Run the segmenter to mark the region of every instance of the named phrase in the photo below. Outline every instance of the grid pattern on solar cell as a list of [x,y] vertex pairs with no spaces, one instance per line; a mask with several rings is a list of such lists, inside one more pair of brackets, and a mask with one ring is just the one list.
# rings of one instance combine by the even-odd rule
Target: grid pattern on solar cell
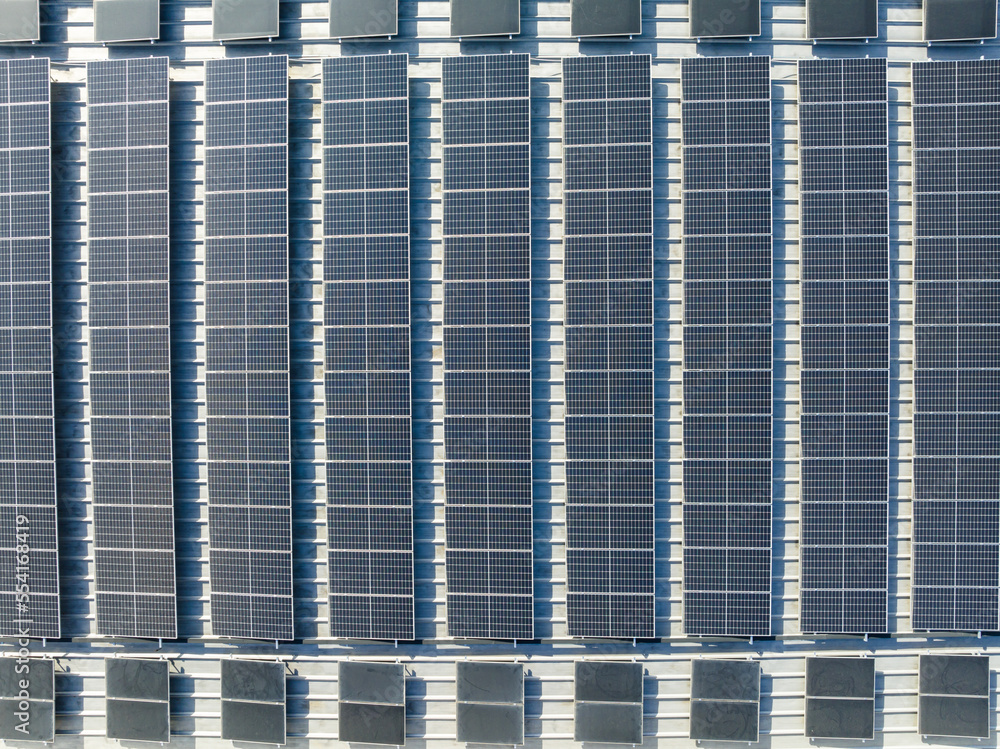
[[410,334],[408,56],[396,54],[383,56],[352,56],[324,60],[324,250],[326,366],[325,371],[329,570],[331,634],[336,637],[399,640],[414,638]]
[[505,639],[533,638],[532,475],[531,424],[530,113],[528,54],[446,58],[443,62],[443,127],[444,293],[446,557],[448,626],[451,636]]
[[651,58],[647,55],[566,58],[563,62],[564,141],[566,353],[565,372],[566,405],[567,545],[567,612],[570,636],[650,638],[654,635],[654,464],[653,460],[652,161]]
[[885,59],[799,61],[799,87],[801,258],[801,342],[800,625],[803,632],[844,633],[882,633],[887,631],[888,540],[889,350],[888,92]]
[[88,179],[90,382],[96,612],[97,633],[107,636],[169,638],[177,637],[172,474],[169,281],[168,98],[168,58],[90,62],[87,66],[89,175]]
[[766,57],[686,59],[682,61],[684,260],[684,308],[683,435],[684,631],[691,635],[767,636],[770,632],[772,423],[772,240],[770,59]]
[[1000,499],[997,494],[1000,471],[1000,297],[996,249],[1000,236],[1000,60],[913,63],[915,352],[914,374],[913,541],[912,625],[915,630],[997,631],[1000,589]]
[[205,171],[207,427],[211,600],[212,629],[216,636],[284,640],[293,639],[289,390],[287,147],[288,97],[287,56],[218,59],[206,63],[206,164]]
[[[5,574],[0,582],[0,635],[16,635],[26,626],[32,637],[58,637],[60,633],[58,583],[51,312],[50,121],[49,63],[47,59],[0,61],[0,388],[0,507],[8,520],[0,531],[0,557]],[[29,581],[31,593],[27,601],[17,599],[16,586]],[[19,551],[26,543],[30,550],[29,566],[25,568]],[[27,523],[14,522],[19,515],[27,519]]]

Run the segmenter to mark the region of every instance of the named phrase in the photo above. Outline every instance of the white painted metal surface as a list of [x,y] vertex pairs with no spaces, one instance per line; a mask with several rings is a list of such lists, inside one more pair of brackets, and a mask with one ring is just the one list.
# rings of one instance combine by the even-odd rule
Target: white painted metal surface
[[[53,57],[53,158],[56,345],[63,631],[78,640],[34,646],[34,653],[57,655],[58,746],[104,746],[104,662],[108,654],[140,652],[172,657],[173,746],[220,746],[219,659],[236,651],[212,637],[209,623],[204,361],[203,208],[204,58],[271,52],[290,55],[291,290],[296,628],[300,645],[240,648],[240,654],[287,659],[290,746],[304,747],[306,734],[319,746],[336,737],[336,661],[345,657],[400,658],[408,670],[408,747],[454,746],[454,661],[463,657],[523,658],[526,677],[527,744],[572,745],[573,660],[580,658],[639,658],[646,669],[645,746],[694,746],[687,738],[690,658],[715,655],[760,657],[763,671],[761,744],[777,749],[804,746],[804,656],[869,653],[877,658],[877,730],[885,747],[922,747],[916,728],[917,654],[932,648],[967,653],[983,646],[1000,656],[1000,638],[928,638],[909,632],[909,553],[912,334],[909,61],[1000,55],[1000,44],[926,47],[922,39],[920,0],[883,0],[880,38],[869,43],[815,45],[807,41],[803,0],[765,1],[759,41],[701,44],[689,39],[685,0],[645,0],[643,35],[631,41],[569,39],[569,2],[523,0],[521,35],[511,40],[463,41],[449,39],[448,0],[402,0],[398,36],[391,41],[328,41],[326,0],[285,0],[279,41],[221,45],[211,42],[211,7],[201,0],[162,0],[161,44],[106,47],[92,43],[92,8],[88,2],[48,0],[41,45],[0,47],[0,56],[31,55]],[[681,633],[681,362],[680,57],[736,54],[772,54],[775,210],[775,383],[774,642],[702,644]],[[582,643],[566,639],[564,521],[561,91],[560,56],[630,52],[653,54],[657,408],[657,645]],[[807,641],[798,634],[798,256],[796,59],[816,55],[889,57],[893,358],[889,625],[897,639]],[[442,55],[510,51],[532,53],[536,630],[539,646],[471,645],[446,640],[444,593],[440,79]],[[349,647],[328,641],[323,446],[320,56],[391,51],[411,54],[412,216],[417,634],[423,645]],[[95,639],[87,393],[86,180],[84,61],[126,54],[171,56],[171,100],[175,456],[180,631],[184,644],[114,644]]]

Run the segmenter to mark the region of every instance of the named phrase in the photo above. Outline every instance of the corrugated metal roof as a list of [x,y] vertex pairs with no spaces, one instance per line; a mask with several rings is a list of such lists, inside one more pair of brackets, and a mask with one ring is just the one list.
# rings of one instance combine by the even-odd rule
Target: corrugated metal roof
[[[526,660],[528,741],[572,742],[572,662],[579,657],[637,657],[646,667],[645,744],[686,744],[690,658],[722,654],[763,657],[762,743],[777,747],[803,746],[803,657],[813,653],[866,653],[878,657],[878,731],[885,746],[916,746],[916,655],[928,648],[996,649],[996,638],[928,638],[908,633],[912,325],[909,64],[910,60],[996,57],[1000,44],[923,45],[919,1],[882,1],[880,38],[869,43],[813,45],[805,39],[804,1],[764,2],[761,40],[698,44],[687,38],[687,4],[679,0],[645,0],[643,36],[630,41],[569,39],[569,2],[522,1],[522,35],[511,40],[463,41],[448,39],[448,2],[433,0],[400,2],[400,37],[391,41],[326,41],[326,0],[284,0],[280,41],[223,45],[211,42],[209,0],[162,0],[162,43],[107,46],[92,44],[92,10],[89,0],[44,1],[42,44],[0,47],[0,55],[53,57],[53,190],[63,630],[76,641],[33,646],[34,652],[58,655],[58,743],[99,744],[104,731],[103,656],[127,652],[157,653],[155,643],[116,645],[94,640],[87,372],[87,255],[84,61],[155,53],[171,57],[172,315],[180,633],[188,641],[157,652],[172,658],[173,741],[219,744],[218,658],[236,651],[210,637],[205,449],[203,230],[203,60],[228,55],[279,53],[292,56],[290,99],[293,439],[296,629],[302,645],[241,647],[240,654],[289,658],[289,735],[336,738],[336,660],[348,656],[399,658],[408,666],[408,743],[454,744],[454,660],[465,657],[519,656]],[[683,638],[681,628],[681,250],[679,58],[689,55],[772,55],[775,206],[775,492],[774,641],[700,644]],[[561,93],[560,56],[631,52],[653,55],[657,375],[657,634],[661,644],[587,644],[566,640],[564,517]],[[890,626],[898,638],[807,641],[797,635],[799,337],[796,58],[814,56],[884,56],[889,58],[893,274],[893,377]],[[547,644],[524,646],[447,643],[444,600],[440,57],[448,55],[506,51],[529,52],[532,62],[536,632]],[[410,53],[411,90],[417,635],[425,645],[349,647],[312,641],[327,636],[322,368],[320,57],[389,51]]]

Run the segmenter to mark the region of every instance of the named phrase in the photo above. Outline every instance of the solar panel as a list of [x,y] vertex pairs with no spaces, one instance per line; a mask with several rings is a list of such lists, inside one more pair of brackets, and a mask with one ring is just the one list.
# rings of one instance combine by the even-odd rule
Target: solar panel
[[1000,629],[1000,536],[1000,498],[996,495],[1000,470],[1000,315],[1000,286],[995,277],[995,249],[1000,236],[1000,186],[996,166],[1000,161],[1000,139],[996,125],[1000,108],[1000,60],[913,64],[914,198],[914,290],[915,312],[912,564],[912,626],[914,630],[993,631]]
[[332,636],[409,641],[414,633],[410,333],[408,57],[398,55],[342,57],[324,60],[324,244],[326,367],[325,371],[328,519],[331,628]]
[[122,740],[168,742],[170,738],[170,710],[169,663],[165,660],[126,658],[107,658],[105,664],[106,696],[106,734],[108,738]]
[[393,663],[372,663],[341,661],[339,665],[338,678],[339,691],[338,704],[339,741],[344,742],[355,742],[369,744],[402,746],[405,742],[405,676],[403,664]]
[[288,136],[287,59],[284,55],[213,60],[206,63],[205,268],[207,427],[211,602],[212,629],[216,636],[284,640],[293,639],[288,292]]
[[94,34],[96,42],[117,42],[147,40],[155,40],[159,38],[159,0],[94,0]]
[[[5,657],[0,660],[0,740],[11,741],[53,742],[55,734],[55,710],[54,660],[46,659]],[[22,688],[22,682],[27,682],[27,686]]]
[[458,742],[515,745],[522,745],[524,741],[524,684],[523,665],[516,663],[491,663],[464,661],[456,663],[457,675],[457,702],[456,706],[457,738]]
[[695,58],[682,60],[683,194],[684,230],[683,515],[684,549],[683,560],[684,631],[690,635],[767,636],[770,632],[771,575],[772,373],[772,213],[770,61],[767,57]]
[[733,741],[756,743],[759,739],[760,690],[761,670],[757,661],[694,660],[692,665],[690,731],[689,738],[699,741]]
[[654,636],[654,551],[652,193],[651,57],[645,55],[567,58],[563,61],[565,238],[565,437],[566,447],[567,615],[570,636],[635,638]]
[[392,36],[398,33],[398,17],[397,0],[330,0],[330,37],[335,38],[355,38]]
[[803,632],[844,633],[880,633],[887,632],[889,432],[889,205],[886,59],[848,59],[844,60],[804,60],[799,62],[801,313],[800,509],[801,542],[800,625]]
[[530,133],[529,57],[525,54],[447,58],[443,62],[444,360],[445,517],[448,632],[451,636],[521,640],[533,638],[533,578],[531,398]]
[[95,576],[97,633],[105,636],[171,638],[177,637],[171,422],[168,71],[167,57],[89,62],[87,68],[89,174],[88,178],[90,377]]
[[221,737],[225,740],[283,745],[286,741],[286,687],[283,663],[230,659],[221,661]]
[[689,0],[690,8],[690,35],[695,38],[732,37],[747,37],[761,35],[761,13],[760,0],[742,0],[738,3],[731,0]]
[[39,0],[0,0],[0,43],[20,41],[40,41]]
[[924,39],[929,42],[942,41],[967,41],[983,39],[994,39],[997,35],[997,0],[923,0],[923,17]]
[[851,39],[874,38],[878,36],[878,0],[806,0],[807,36],[811,39]]
[[279,36],[279,0],[212,0],[212,38],[217,41],[266,38],[270,39]]
[[571,0],[571,35],[579,37],[590,36],[638,35],[642,32],[641,0]]
[[513,35],[520,33],[520,0],[450,0],[451,37]]
[[574,736],[575,741],[640,745],[643,739],[643,665],[638,663],[577,661],[575,665]]
[[808,738],[853,739],[874,740],[875,698],[875,664],[873,658],[843,658],[815,657],[806,659],[806,682],[805,733]]
[[991,718],[990,701],[990,673],[989,656],[919,655],[918,732],[923,735],[969,738],[989,738]]
[[0,60],[0,310],[0,508],[7,519],[0,529],[0,567],[7,572],[0,577],[0,635],[37,638],[60,637],[56,483],[53,400],[50,169],[50,96],[48,59]]

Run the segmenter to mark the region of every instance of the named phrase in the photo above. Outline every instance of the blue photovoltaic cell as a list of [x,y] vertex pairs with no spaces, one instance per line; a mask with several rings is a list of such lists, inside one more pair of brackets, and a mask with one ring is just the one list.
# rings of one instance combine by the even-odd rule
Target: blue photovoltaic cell
[[408,55],[329,58],[323,62],[324,152],[324,265],[326,364],[325,371],[329,569],[331,635],[335,637],[398,640],[414,639],[410,337]]
[[1000,499],[996,490],[1000,481],[1000,283],[997,279],[996,254],[1000,233],[1000,60],[913,63],[915,303],[912,628],[918,630],[994,631],[999,629],[1000,567]]
[[445,450],[445,512],[448,631],[451,636],[521,640],[533,638],[532,473],[531,414],[530,133],[529,58],[526,54],[445,58],[443,62],[444,358]]
[[177,635],[171,421],[169,250],[168,58],[90,62],[87,69],[89,177],[88,181],[90,376],[96,613],[98,635],[175,639]]
[[684,632],[690,635],[766,636],[770,634],[772,422],[772,238],[770,58],[766,57],[700,58],[682,60],[682,88],[684,240],[684,311],[683,434]]
[[293,639],[288,300],[288,99],[287,56],[274,56],[212,60],[206,63],[206,165],[205,169],[207,437],[212,630],[216,636],[279,640]]
[[802,632],[840,633],[882,633],[887,631],[889,360],[889,261],[887,88],[885,59],[800,60],[799,85],[801,244],[801,481],[800,485],[801,537],[800,623]]
[[565,336],[567,528],[567,618],[572,637],[654,637],[654,464],[653,460],[652,161],[651,58],[646,54],[625,56],[568,58],[563,61],[565,177]]
[[[0,636],[60,637],[53,390],[51,299],[50,118],[49,59],[0,60],[0,297],[0,506],[6,519],[0,528],[0,567],[4,572],[0,585]],[[31,592],[24,600],[15,590],[24,583]]]

